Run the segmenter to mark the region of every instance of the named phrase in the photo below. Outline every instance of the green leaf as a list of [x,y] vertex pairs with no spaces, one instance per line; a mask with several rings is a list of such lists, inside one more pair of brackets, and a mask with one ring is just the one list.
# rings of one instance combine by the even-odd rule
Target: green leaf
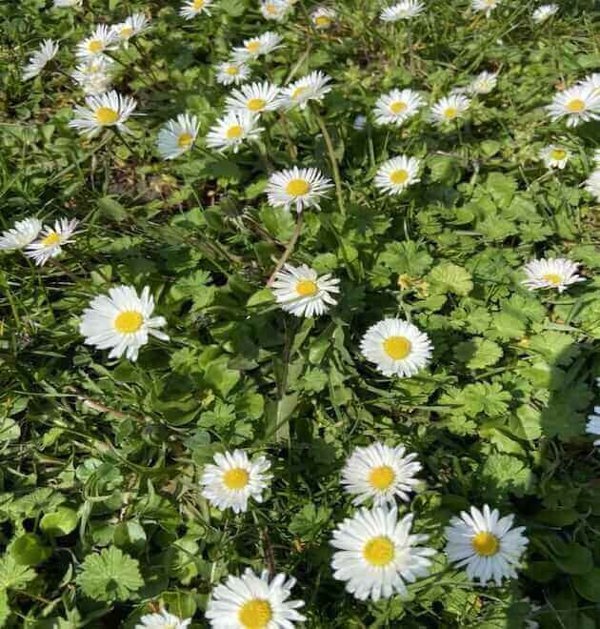
[[11,613],[8,600],[8,595],[6,590],[0,588],[0,628],[4,627]]
[[563,571],[572,575],[587,575],[593,570],[593,560],[591,552],[589,549],[577,543],[567,543],[557,539],[551,544],[552,558],[558,567]]
[[25,533],[14,540],[9,546],[9,551],[19,564],[29,566],[34,566],[44,561],[50,556],[52,551],[49,547],[44,545],[38,536],[32,533]]
[[451,293],[464,296],[471,292],[473,288],[473,284],[470,273],[464,268],[449,262],[445,262],[433,268],[427,277],[433,292],[442,293]]
[[486,489],[487,495],[496,499],[500,496],[504,496],[512,492],[518,496],[522,496],[530,490],[534,479],[531,470],[526,466],[524,462],[517,458],[506,454],[493,454],[488,456],[483,465],[481,471],[481,476]]
[[45,532],[54,536],[60,536],[67,535],[73,531],[77,526],[78,516],[75,510],[65,507],[59,507],[55,512],[44,515],[40,523],[40,528]]
[[600,568],[595,567],[589,572],[584,575],[576,575],[571,578],[571,580],[576,591],[585,599],[596,603],[600,603]]
[[471,369],[479,369],[496,364],[502,356],[502,349],[496,342],[481,338],[473,338],[472,340],[459,343],[455,348],[454,352],[457,359],[465,364]]
[[0,560],[0,590],[11,589],[18,590],[22,589],[30,582],[36,578],[36,574],[32,569],[27,566],[19,564],[11,554],[5,554]]

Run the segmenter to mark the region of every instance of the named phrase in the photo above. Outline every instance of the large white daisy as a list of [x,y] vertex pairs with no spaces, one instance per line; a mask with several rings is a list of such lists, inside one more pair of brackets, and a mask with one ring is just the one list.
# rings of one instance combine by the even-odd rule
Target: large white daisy
[[398,126],[402,125],[405,121],[414,116],[423,105],[423,99],[416,91],[408,89],[401,90],[395,89],[381,96],[376,102],[374,112],[376,123],[382,125],[391,124]]
[[583,122],[600,119],[600,93],[595,93],[593,87],[589,85],[575,85],[555,95],[551,104],[546,107],[548,114],[553,122],[566,116],[566,123],[568,127],[573,127],[577,126]]
[[281,89],[281,105],[286,109],[291,109],[297,106],[301,109],[305,108],[310,100],[320,101],[332,88],[329,84],[331,78],[320,71],[315,71]]
[[38,48],[30,57],[26,66],[24,66],[23,71],[22,80],[26,81],[37,76],[51,59],[53,59],[58,52],[59,48],[58,44],[51,39],[47,39],[42,42]]
[[206,137],[206,143],[208,147],[224,151],[231,148],[236,154],[243,142],[257,140],[264,128],[257,126],[258,116],[250,112],[236,111],[238,112],[228,112],[213,125]]
[[287,210],[294,206],[298,213],[309,207],[319,208],[320,199],[332,188],[331,180],[323,176],[317,168],[299,168],[295,165],[294,168],[276,172],[270,176],[266,190],[269,203],[275,207],[283,207]]
[[171,160],[176,158],[188,151],[192,148],[197,137],[199,126],[199,122],[197,117],[186,113],[178,115],[175,120],[170,120],[159,130],[157,141],[157,147],[160,154],[163,159]]
[[190,20],[203,13],[210,16],[211,15],[209,7],[213,2],[213,0],[187,0],[180,9],[179,14],[187,20]]
[[96,27],[92,35],[78,44],[76,52],[76,56],[81,59],[88,59],[96,57],[116,48],[118,44],[119,40],[118,36],[112,27],[104,24]]
[[395,22],[401,20],[408,20],[422,13],[425,7],[423,3],[418,0],[403,0],[395,4],[385,8],[381,11],[380,20],[384,22]]
[[228,111],[240,112],[249,112],[252,114],[259,114],[266,111],[272,111],[277,109],[279,105],[278,97],[280,88],[266,81],[244,85],[238,89],[234,89],[226,100],[226,104]]
[[463,117],[469,108],[471,102],[465,95],[454,93],[440,99],[432,106],[431,113],[432,120],[441,124],[455,121]]
[[579,263],[573,262],[565,258],[551,258],[549,259],[535,259],[526,264],[523,269],[526,275],[526,279],[521,282],[524,285],[531,291],[542,288],[549,288],[556,289],[560,293],[567,289],[568,285],[586,280],[578,275]]
[[70,220],[63,218],[55,221],[53,228],[45,225],[38,239],[27,245],[24,252],[26,256],[32,258],[36,264],[42,266],[50,259],[56,257],[61,254],[62,248],[65,244],[73,242],[72,236],[75,234],[79,221],[75,219]]
[[280,47],[282,37],[274,32],[268,31],[260,35],[246,40],[245,39],[242,46],[233,49],[232,58],[237,61],[244,61],[256,59],[262,55],[266,55]]
[[140,622],[135,625],[135,629],[187,629],[193,620],[191,618],[183,619],[166,611],[165,609],[161,609],[160,612],[145,615],[140,618]]
[[3,231],[0,237],[0,250],[9,251],[23,249],[36,239],[42,228],[42,224],[40,220],[36,218],[26,218],[15,223],[14,227],[6,231]]
[[[593,410],[593,414],[591,414],[587,417],[586,432],[587,434],[591,434],[595,437],[600,437],[600,406],[596,406]],[[595,446],[600,446],[600,438],[594,441],[593,444]]]
[[380,166],[375,177],[375,186],[382,191],[390,195],[397,195],[403,192],[409,186],[420,181],[419,174],[421,161],[415,158],[401,155],[387,161]]
[[96,135],[102,130],[108,127],[114,127],[124,133],[130,132],[125,124],[137,105],[136,101],[130,97],[122,95],[113,90],[107,93],[90,96],[85,99],[85,107],[75,106],[75,118],[69,122],[69,127],[77,129],[80,134],[92,137]]

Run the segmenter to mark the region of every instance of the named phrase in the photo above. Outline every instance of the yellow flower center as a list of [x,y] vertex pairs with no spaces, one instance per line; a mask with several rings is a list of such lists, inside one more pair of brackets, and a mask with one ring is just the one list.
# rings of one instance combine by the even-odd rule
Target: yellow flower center
[[134,32],[133,28],[129,26],[126,26],[121,28],[120,32],[120,36],[124,38],[128,38],[132,36]]
[[383,567],[389,564],[394,558],[395,550],[393,542],[387,536],[378,536],[370,539],[363,548],[363,556],[368,563],[376,567]]
[[227,130],[226,134],[226,138],[229,140],[237,139],[241,137],[243,133],[243,127],[239,125],[233,125]]
[[542,279],[553,285],[558,285],[561,283],[562,279],[558,274],[553,273],[549,273],[542,276]]
[[202,9],[203,8],[205,4],[205,0],[194,0],[193,5],[194,10],[198,11]]
[[225,73],[231,76],[234,76],[238,74],[239,73],[239,69],[235,66],[234,65],[230,65],[225,69]]
[[393,360],[401,360],[406,358],[411,353],[412,345],[408,339],[402,336],[391,336],[384,341],[383,348],[386,354]]
[[392,183],[398,185],[404,184],[408,180],[409,176],[406,170],[400,169],[391,172],[389,176]]
[[314,281],[310,280],[300,280],[296,285],[296,291],[299,295],[303,297],[312,296],[316,295],[318,291],[318,286]]
[[95,115],[97,122],[101,125],[112,125],[116,123],[119,117],[118,112],[111,108],[107,107],[100,107],[96,110]]
[[386,465],[372,468],[369,477],[369,483],[375,490],[383,491],[389,488],[395,480],[395,474],[392,468]]
[[443,115],[446,119],[450,120],[455,118],[457,116],[458,112],[457,108],[453,107],[449,107],[444,110]]
[[295,89],[291,95],[291,98],[295,100],[299,99],[307,90],[307,87],[303,86],[302,86],[295,88]]
[[273,615],[270,603],[267,600],[255,598],[245,602],[240,608],[238,614],[238,619],[241,625],[246,629],[264,629],[272,619]]
[[272,3],[270,3],[265,6],[265,8],[266,12],[271,15],[277,14],[278,10],[278,6]]
[[302,196],[307,194],[310,190],[310,184],[306,180],[302,179],[291,179],[286,186],[286,193],[292,196]]
[[566,151],[563,149],[553,149],[550,154],[552,159],[560,161],[561,160],[565,159],[567,155]]
[[249,475],[248,471],[242,468],[233,468],[224,472],[222,480],[224,485],[231,490],[242,490],[248,483],[249,479]]
[[261,42],[257,40],[252,40],[248,42],[247,42],[245,46],[248,52],[252,54],[254,54],[258,53],[261,47]]
[[91,53],[96,54],[102,52],[104,48],[102,41],[98,40],[93,40],[88,43],[88,48]]
[[137,311],[121,311],[114,320],[114,326],[117,331],[122,334],[132,334],[138,331],[141,327],[143,323],[143,315]]
[[476,534],[471,541],[473,547],[476,553],[483,556],[494,556],[499,550],[500,545],[497,537],[489,532],[484,531]]
[[405,102],[401,101],[396,101],[390,104],[390,109],[392,113],[397,114],[401,113],[407,109],[407,105]]
[[179,135],[177,142],[179,148],[186,149],[192,145],[194,138],[192,134],[184,132]]
[[566,108],[568,112],[575,113],[579,113],[585,110],[586,106],[585,102],[580,99],[573,99],[567,103]]
[[41,240],[41,244],[46,247],[50,247],[56,245],[60,243],[60,235],[53,231],[46,236]]
[[263,110],[266,104],[266,100],[259,98],[252,98],[247,101],[247,107],[250,111],[254,112],[258,112]]
[[317,16],[314,21],[317,27],[325,28],[327,27],[331,24],[332,20],[328,16],[322,15],[321,16]]

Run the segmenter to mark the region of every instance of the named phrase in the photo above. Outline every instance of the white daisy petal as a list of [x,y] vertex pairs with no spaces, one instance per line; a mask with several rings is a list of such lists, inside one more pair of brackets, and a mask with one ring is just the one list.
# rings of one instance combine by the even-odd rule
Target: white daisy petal
[[217,121],[210,130],[206,137],[206,143],[208,147],[217,149],[221,152],[231,148],[235,154],[238,151],[243,142],[257,140],[264,128],[257,126],[258,116],[248,111],[230,111]]
[[243,41],[243,46],[234,48],[232,54],[232,60],[239,62],[244,62],[250,60],[254,60],[264,55],[265,56],[274,50],[280,48],[282,37],[272,31],[268,31],[258,36]]
[[104,24],[96,27],[92,35],[78,44],[76,52],[76,56],[80,59],[84,60],[97,57],[104,54],[107,51],[114,50],[117,46],[119,42],[118,36],[110,26]]
[[209,7],[213,2],[213,0],[187,0],[182,6],[179,12],[179,14],[187,20],[190,20],[203,13],[210,16],[211,14]]
[[[592,435],[596,437],[600,437],[600,406],[596,406],[594,409],[594,413],[589,415],[587,419],[586,429],[586,433]],[[593,443],[595,447],[596,446],[600,446],[600,439],[596,439]]]
[[592,85],[586,84],[574,86],[556,94],[551,104],[546,107],[548,114],[553,122],[566,116],[566,123],[567,127],[574,127],[584,122],[595,120],[600,120],[600,90],[596,91]]
[[542,5],[534,10],[532,17],[533,21],[537,23],[541,23],[545,21],[557,13],[559,9],[559,6],[555,4],[545,4],[547,5]]
[[133,98],[121,95],[114,90],[107,93],[87,97],[85,101],[85,107],[79,106],[75,107],[76,118],[69,122],[69,126],[78,130],[80,134],[92,137],[96,135],[103,129],[107,127],[115,127],[123,133],[130,132],[124,123],[125,123],[135,109],[137,104]]
[[217,82],[223,85],[229,85],[234,84],[238,85],[245,82],[250,77],[250,68],[243,62],[236,60],[232,60],[219,64],[217,67],[217,74],[216,78]]
[[378,125],[392,124],[399,126],[415,115],[424,103],[422,97],[415,91],[408,89],[401,90],[395,89],[390,92],[381,96],[376,102],[374,111],[375,121]]
[[247,112],[258,115],[266,111],[273,111],[277,109],[279,105],[278,97],[280,88],[265,81],[245,85],[238,89],[234,89],[231,94],[226,100],[227,110],[231,112]]
[[69,220],[64,218],[55,221],[54,227],[47,226],[43,228],[40,238],[27,245],[24,252],[26,256],[32,258],[38,266],[42,266],[50,259],[56,257],[61,254],[63,245],[73,242],[72,236],[76,233],[76,229],[79,223],[76,219]]
[[409,186],[420,181],[419,175],[420,165],[420,160],[402,155],[387,161],[380,166],[375,177],[375,186],[383,192],[391,196],[400,194]]
[[154,613],[145,615],[140,618],[140,622],[135,625],[135,629],[187,629],[190,625],[193,619],[182,619],[172,614],[168,613],[165,609],[161,609],[159,613]]
[[59,48],[58,44],[51,39],[45,39],[40,45],[38,49],[30,57],[27,64],[23,69],[22,81],[26,81],[39,75],[48,62],[54,58],[58,52]]
[[530,290],[534,290],[542,288],[552,288],[557,290],[560,294],[570,285],[577,282],[585,281],[585,279],[577,274],[580,264],[576,263],[564,258],[535,259],[525,265],[523,269],[527,278],[521,282],[524,285]]
[[40,220],[36,218],[28,218],[16,222],[13,228],[3,232],[0,237],[0,250],[9,251],[23,249],[34,241],[38,236],[42,228],[42,224]]
[[472,0],[471,5],[472,10],[485,13],[486,18],[489,18],[493,10],[497,8],[502,0]]
[[557,168],[558,169],[564,169],[572,154],[567,149],[557,145],[551,144],[542,148],[539,153],[539,158],[543,161],[546,168],[551,169]]
[[468,98],[461,94],[454,93],[440,99],[432,106],[431,113],[431,117],[433,121],[441,124],[455,121],[464,116],[471,104]]
[[193,146],[197,136],[199,127],[199,122],[197,116],[186,114],[179,114],[175,120],[170,120],[163,126],[159,132],[157,140],[157,145],[158,151],[163,159],[170,160],[176,158],[190,150]]
[[284,109],[291,109],[297,106],[303,110],[311,100],[320,101],[332,89],[330,84],[331,78],[320,71],[315,71],[281,89],[281,104]]
[[319,208],[319,200],[333,187],[331,181],[323,176],[317,168],[299,168],[295,166],[291,169],[276,172],[271,175],[266,189],[269,203],[275,207],[282,207],[289,210],[293,206],[299,214],[304,208],[309,207]]
[[380,14],[380,21],[392,23],[401,20],[407,20],[415,17],[423,12],[425,7],[423,3],[418,0],[404,0],[383,9]]

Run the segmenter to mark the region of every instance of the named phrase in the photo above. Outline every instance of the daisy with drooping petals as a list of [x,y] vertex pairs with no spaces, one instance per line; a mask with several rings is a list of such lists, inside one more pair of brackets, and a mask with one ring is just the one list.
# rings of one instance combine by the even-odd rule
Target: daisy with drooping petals
[[558,168],[559,169],[564,169],[571,155],[570,151],[557,145],[551,144],[541,149],[539,153],[539,157],[548,169]]
[[127,17],[125,21],[112,27],[120,41],[127,43],[131,38],[146,30],[149,23],[148,18],[143,13],[139,12],[131,15],[132,16]]
[[162,158],[168,160],[174,159],[188,151],[192,148],[197,137],[199,126],[199,122],[197,116],[186,114],[179,114],[175,120],[169,120],[161,129],[158,134],[157,145],[158,150]]
[[[600,437],[600,406],[596,406],[593,410],[593,414],[591,414],[587,417],[586,432],[588,434],[594,435],[596,437]],[[600,439],[596,439],[593,443],[594,446],[600,446]]]
[[312,10],[310,17],[312,23],[317,30],[324,30],[330,28],[337,17],[336,11],[331,8],[320,6]]
[[497,78],[498,74],[493,72],[483,71],[471,82],[467,88],[467,93],[482,95],[487,94],[494,90],[497,84]]
[[58,52],[59,48],[58,44],[51,39],[45,39],[40,45],[38,49],[30,57],[26,66],[24,66],[23,71],[22,80],[25,81],[35,77],[39,74],[49,61],[53,59]]
[[282,37],[275,33],[268,31],[259,36],[244,40],[243,45],[233,49],[232,58],[237,61],[244,61],[256,59],[262,55],[266,55],[276,49],[281,47]]
[[394,124],[399,126],[416,114],[423,105],[423,100],[419,94],[413,90],[407,89],[401,90],[395,89],[390,92],[380,97],[376,102],[374,111],[376,123],[381,125],[388,124]]
[[461,118],[466,113],[470,106],[471,102],[468,98],[461,94],[454,93],[440,99],[432,106],[431,113],[432,120],[439,123],[446,123],[455,121]]
[[327,93],[331,91],[331,85],[328,84],[331,78],[320,71],[314,71],[289,85],[281,90],[281,102],[284,108],[289,109],[297,106],[301,109],[305,108],[310,100],[320,101]]
[[251,569],[247,568],[241,577],[228,576],[226,582],[214,588],[209,599],[205,615],[213,629],[292,629],[295,624],[306,619],[297,610],[305,604],[303,600],[289,600],[296,580],[281,573],[271,579],[267,571],[263,571],[259,578]]
[[213,0],[187,0],[180,9],[179,14],[187,20],[190,20],[202,13],[210,16],[212,12],[207,8],[212,4]]
[[99,95],[107,92],[112,82],[112,78],[110,72],[113,62],[109,57],[102,56],[87,60],[82,64],[78,65],[71,75],[73,79],[87,95]]
[[557,289],[561,294],[569,285],[586,280],[577,274],[580,264],[576,263],[564,258],[535,259],[525,265],[523,269],[527,278],[521,282],[524,285],[531,291],[542,288],[550,288]]
[[402,1],[383,9],[380,15],[380,20],[384,22],[390,22],[392,23],[401,20],[408,20],[422,13],[425,7],[423,3],[418,0],[402,0]]
[[471,5],[472,10],[478,12],[484,12],[487,19],[490,17],[493,10],[499,6],[501,0],[472,0]]
[[428,364],[433,349],[429,337],[412,324],[397,318],[387,318],[371,326],[364,335],[360,344],[361,352],[366,359],[376,364],[378,370],[386,376],[411,377]]
[[470,513],[461,512],[460,517],[453,517],[445,532],[448,541],[445,551],[450,562],[456,563],[458,567],[466,567],[467,576],[472,580],[478,579],[483,586],[492,579],[499,587],[504,578],[515,578],[517,566],[528,543],[527,539],[523,534],[525,527],[512,528],[515,515],[509,515],[501,518],[497,509],[491,510],[488,505],[484,505],[483,511],[471,506]]
[[139,623],[135,625],[135,629],[187,629],[192,622],[192,618],[182,619],[172,614],[168,613],[165,609],[161,609],[159,613],[148,614],[141,617]]
[[111,349],[108,358],[119,358],[124,355],[131,361],[137,360],[140,347],[147,345],[149,335],[167,341],[169,336],[157,329],[167,324],[164,316],[152,317],[155,305],[149,287],[144,287],[139,298],[135,288],[123,285],[109,289],[109,294],[95,297],[84,311],[80,323],[80,334],[86,337],[84,343],[100,349]]
[[218,65],[216,78],[217,82],[223,85],[240,84],[246,81],[250,75],[250,68],[244,63],[237,61],[228,61]]
[[249,112],[257,115],[266,111],[273,111],[277,109],[279,105],[278,97],[280,88],[266,81],[262,83],[258,82],[242,86],[240,89],[234,89],[231,94],[226,100],[226,104],[228,111],[239,112]]
[[64,218],[56,220],[53,227],[48,226],[44,227],[38,239],[27,245],[24,252],[26,256],[32,258],[37,265],[41,266],[45,264],[48,260],[57,256],[62,252],[62,246],[73,241],[71,237],[76,233],[76,228],[80,221],[75,219],[69,220]]
[[224,151],[231,148],[236,154],[244,141],[257,140],[264,128],[257,126],[258,116],[250,112],[236,111],[238,112],[228,112],[216,122],[210,130],[206,137],[206,143],[208,147]]
[[533,21],[537,23],[541,23],[545,21],[557,13],[559,9],[559,6],[555,4],[545,4],[547,5],[542,5],[534,10],[532,17]]
[[304,264],[297,268],[287,264],[275,276],[271,288],[276,300],[281,306],[283,310],[299,317],[305,316],[310,317],[319,316],[327,312],[330,307],[337,304],[337,300],[331,296],[331,293],[339,293],[339,280],[334,278],[329,273],[319,277],[316,271]]
[[236,513],[247,511],[250,497],[260,503],[263,499],[263,492],[269,485],[272,475],[267,473],[271,465],[269,461],[263,456],[258,457],[254,461],[250,461],[245,451],[236,449],[232,452],[218,453],[213,456],[214,464],[206,464],[200,480],[202,487],[202,494],[212,505],[222,510],[230,508]]
[[568,127],[573,127],[577,126],[583,122],[600,119],[600,93],[596,94],[591,86],[587,85],[575,85],[555,95],[551,104],[545,107],[552,121],[558,120],[566,116],[566,123]]
[[331,543],[338,550],[333,554],[332,565],[335,579],[346,582],[346,590],[354,595],[358,600],[389,598],[396,593],[407,597],[406,583],[412,583],[428,574],[431,564],[430,557],[437,552],[433,549],[417,545],[429,538],[425,535],[410,534],[414,515],[410,514],[399,520],[396,508],[376,507],[370,510],[363,508],[351,518],[346,518],[334,531]]
[[92,35],[78,44],[76,52],[76,56],[81,59],[89,59],[101,55],[107,51],[115,49],[118,43],[118,36],[112,28],[104,24],[96,27]]
[[283,207],[289,210],[293,205],[299,214],[306,207],[319,208],[320,198],[327,193],[332,186],[331,180],[323,176],[317,168],[299,168],[295,166],[291,169],[276,172],[271,175],[266,189],[269,203],[275,207]]
[[347,460],[343,469],[341,483],[346,491],[354,496],[352,504],[359,505],[371,499],[376,507],[386,504],[394,505],[397,498],[405,502],[409,500],[409,495],[419,483],[415,476],[422,468],[421,464],[415,460],[417,455],[413,453],[407,454],[404,446],[390,447],[379,442],[366,447],[357,447]]
[[591,173],[589,177],[585,180],[584,185],[585,190],[593,196],[600,202],[600,167]]
[[261,0],[260,9],[261,14],[267,19],[280,22],[284,20],[290,11],[290,7],[285,0]]
[[40,220],[36,218],[27,218],[16,222],[13,228],[3,232],[0,237],[0,250],[9,251],[23,249],[37,238],[42,228],[42,224]]
[[387,161],[380,166],[376,174],[374,183],[377,188],[391,196],[400,194],[409,186],[420,181],[419,175],[420,165],[420,160],[402,155]]
[[137,104],[133,98],[121,95],[114,90],[107,93],[87,97],[85,101],[85,107],[76,106],[75,111],[76,118],[69,122],[69,127],[77,129],[80,134],[92,137],[96,135],[102,130],[108,127],[114,127],[125,134],[129,132],[125,123],[135,109]]

